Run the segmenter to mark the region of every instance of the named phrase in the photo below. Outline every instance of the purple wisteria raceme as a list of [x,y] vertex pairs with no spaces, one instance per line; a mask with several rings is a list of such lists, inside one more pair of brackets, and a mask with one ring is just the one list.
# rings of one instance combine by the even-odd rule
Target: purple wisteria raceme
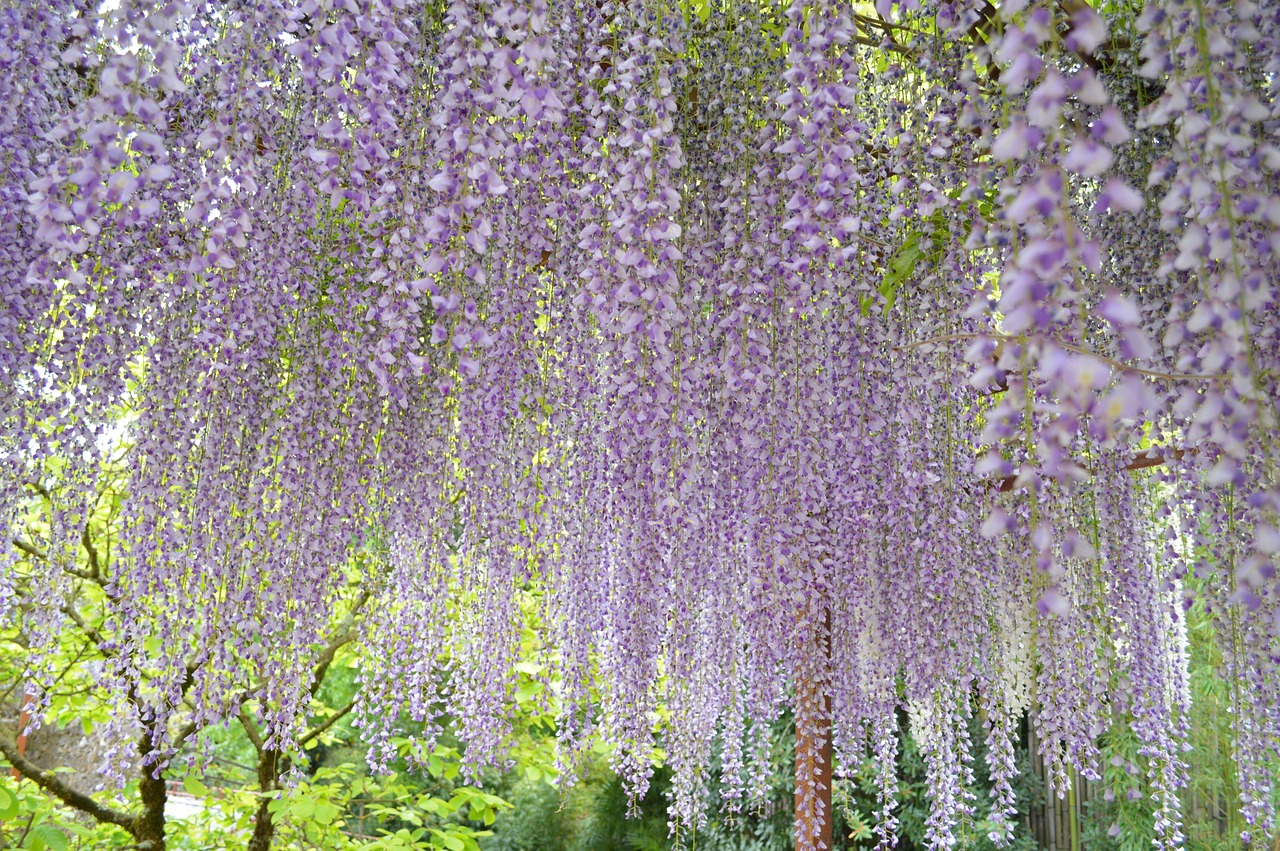
[[[1099,775],[1099,739],[1118,722],[1136,734],[1156,797],[1159,844],[1176,847],[1188,712],[1184,601],[1199,593],[1216,622],[1235,693],[1242,810],[1255,837],[1270,836],[1280,711],[1274,657],[1280,637],[1280,393],[1278,41],[1274,3],[1151,1],[1135,15],[1064,3],[854,5],[803,0],[787,5],[576,0],[426,3],[415,0],[266,0],[256,5],[131,0],[95,11],[60,2],[0,4],[0,515],[25,545],[0,557],[0,616],[23,618],[37,700],[77,576],[109,557],[106,684],[121,695],[113,760],[165,764],[178,720],[201,729],[244,711],[260,712],[269,744],[288,751],[307,709],[307,677],[345,587],[361,586],[347,614],[364,651],[357,715],[375,766],[387,767],[409,722],[422,731],[411,752],[421,762],[449,722],[464,740],[467,776],[504,762],[520,677],[536,677],[557,725],[557,772],[570,783],[583,751],[599,738],[637,801],[660,754],[673,769],[672,831],[697,830],[711,805],[741,813],[769,787],[770,725],[790,709],[805,746],[797,799],[802,843],[817,845],[828,803],[814,755],[831,745],[838,775],[870,754],[879,764],[876,832],[884,849],[895,842],[899,713],[906,713],[928,766],[930,847],[951,846],[958,825],[988,816],[997,844],[1015,840],[1013,736],[1027,716],[1058,794],[1072,773]],[[83,544],[106,469],[128,481],[105,555]],[[985,736],[992,800],[975,797],[972,730]],[[717,746],[723,794],[708,801]]]

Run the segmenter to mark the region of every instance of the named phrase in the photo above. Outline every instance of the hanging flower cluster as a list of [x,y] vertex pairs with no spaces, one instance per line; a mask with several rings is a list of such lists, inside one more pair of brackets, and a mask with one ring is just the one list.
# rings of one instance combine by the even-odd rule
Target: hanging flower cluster
[[[1162,847],[1177,847],[1187,700],[1184,588],[1208,595],[1238,692],[1241,807],[1255,837],[1276,831],[1267,796],[1280,753],[1280,410],[1280,146],[1280,9],[1272,2],[1158,0],[1103,16],[1085,3],[932,4],[627,0],[263,0],[251,6],[196,0],[127,0],[95,11],[65,0],[0,4],[0,513],[13,518],[56,463],[72,497],[59,504],[33,600],[31,676],[38,683],[89,510],[98,452],[126,434],[130,480],[111,590],[116,640],[105,677],[136,699],[119,721],[121,740],[184,712],[209,725],[258,700],[271,746],[288,747],[308,697],[305,673],[356,552],[371,584],[360,723],[380,763],[403,716],[434,732],[454,718],[472,771],[503,759],[525,594],[535,591],[565,778],[591,736],[604,739],[631,793],[643,796],[659,745],[674,769],[673,827],[698,827],[709,804],[739,810],[765,785],[769,724],[790,706],[800,731],[849,766],[866,754],[880,761],[881,846],[893,845],[897,719],[905,712],[928,765],[931,845],[949,848],[959,822],[989,816],[998,842],[1011,836],[1014,736],[1029,711],[1058,794],[1072,769],[1099,777],[1099,736],[1125,722],[1142,742]],[[973,716],[981,717],[995,798],[973,795]],[[723,801],[708,802],[708,765],[719,740]],[[822,790],[802,787],[797,811],[812,823]],[[0,559],[0,614],[12,615],[9,565]]]

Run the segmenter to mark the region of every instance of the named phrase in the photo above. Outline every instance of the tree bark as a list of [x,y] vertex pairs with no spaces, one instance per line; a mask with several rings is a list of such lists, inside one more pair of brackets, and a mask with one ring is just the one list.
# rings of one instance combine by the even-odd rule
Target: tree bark
[[138,742],[140,775],[139,792],[142,807],[130,831],[134,838],[138,851],[166,851],[165,807],[167,800],[167,787],[163,772],[157,778],[154,767],[147,764],[147,759],[154,751],[150,736],[145,732]]
[[166,836],[165,807],[167,800],[167,789],[164,777],[153,777],[149,769],[144,768],[142,778],[139,785],[139,793],[142,804],[142,810],[136,818],[131,832],[140,851],[166,851]]
[[[254,830],[247,846],[247,851],[269,851],[274,834],[275,827],[272,813],[269,808],[272,798],[262,797],[254,817]],[[259,751],[257,770],[259,791],[264,793],[274,791],[278,786],[280,753],[273,749],[264,748]]]

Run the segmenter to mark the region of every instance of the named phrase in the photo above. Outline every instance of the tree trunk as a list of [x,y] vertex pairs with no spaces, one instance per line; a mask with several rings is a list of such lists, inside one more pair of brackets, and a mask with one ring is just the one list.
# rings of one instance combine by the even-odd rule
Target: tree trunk
[[150,770],[144,767],[139,787],[142,809],[135,821],[132,832],[138,851],[166,851],[165,831],[165,806],[167,799],[167,789],[164,777],[153,777]]
[[[254,817],[254,830],[245,851],[269,851],[274,834],[275,827],[272,813],[269,808],[272,798],[262,797]],[[259,790],[264,793],[273,791],[278,787],[279,769],[279,752],[273,749],[263,749],[259,754],[257,769]]]

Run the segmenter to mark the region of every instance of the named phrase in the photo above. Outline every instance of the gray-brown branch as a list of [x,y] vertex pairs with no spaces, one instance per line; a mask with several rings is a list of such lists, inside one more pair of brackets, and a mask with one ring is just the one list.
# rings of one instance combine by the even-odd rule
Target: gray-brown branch
[[45,770],[18,753],[16,747],[0,736],[0,754],[23,776],[65,804],[89,815],[99,822],[117,825],[132,833],[136,827],[136,817],[126,812],[115,809],[72,787],[56,774]]

